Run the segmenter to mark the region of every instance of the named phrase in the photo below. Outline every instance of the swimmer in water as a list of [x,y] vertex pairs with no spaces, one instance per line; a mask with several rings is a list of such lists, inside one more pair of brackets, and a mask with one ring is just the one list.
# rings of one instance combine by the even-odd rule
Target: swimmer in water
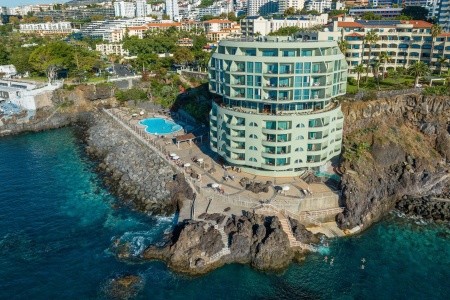
[[328,258],[326,255],[324,258],[325,263],[326,261],[327,263]]
[[361,265],[361,269],[364,270],[365,268],[365,266],[363,265]]
[[366,261],[365,258],[362,258],[361,261],[363,263],[367,262]]

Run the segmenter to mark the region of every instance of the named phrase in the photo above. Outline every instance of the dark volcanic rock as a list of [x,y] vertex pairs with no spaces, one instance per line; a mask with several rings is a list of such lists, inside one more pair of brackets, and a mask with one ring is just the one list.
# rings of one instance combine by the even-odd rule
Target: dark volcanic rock
[[[186,221],[178,225],[167,244],[162,247],[150,246],[144,251],[143,258],[148,259],[158,259],[165,260],[171,268],[179,272],[191,274],[202,274],[214,269],[226,263],[242,263],[249,264],[259,270],[279,270],[285,268],[292,260],[301,258],[305,253],[299,248],[291,248],[287,235],[283,230],[277,217],[265,217],[247,212],[244,216],[235,216],[229,217],[225,224],[224,231],[227,238],[227,245],[225,245],[219,230],[214,227],[216,221]],[[302,237],[304,241],[312,242],[320,240],[296,222],[296,235]],[[210,258],[227,246],[231,252],[210,263]],[[223,221],[216,214],[212,215],[203,214],[202,218],[209,220],[216,220]]]
[[450,102],[447,97],[425,96],[414,94],[408,94],[386,99],[381,99],[365,102],[348,102],[343,104],[343,109],[345,116],[345,133],[343,159],[340,168],[344,173],[341,183],[342,191],[342,205],[346,207],[345,211],[337,216],[337,222],[342,229],[348,229],[360,225],[367,227],[395,207],[396,202],[406,196],[418,198],[442,193],[450,183],[449,167],[447,163],[449,156],[450,143],[447,129],[450,118]]
[[436,221],[450,221],[450,201],[437,201],[430,197],[415,198],[409,197],[405,197],[396,204],[397,209],[403,212],[407,215],[416,215],[421,216],[426,219],[432,219]]
[[112,191],[139,210],[155,214],[171,214],[180,206],[184,197],[193,199],[193,193],[182,174],[177,174],[175,170],[157,154],[138,140],[123,128],[104,114],[99,114],[94,117],[94,122],[87,131],[86,140],[87,145],[86,150],[89,155],[100,161],[98,169],[103,176],[105,182]]

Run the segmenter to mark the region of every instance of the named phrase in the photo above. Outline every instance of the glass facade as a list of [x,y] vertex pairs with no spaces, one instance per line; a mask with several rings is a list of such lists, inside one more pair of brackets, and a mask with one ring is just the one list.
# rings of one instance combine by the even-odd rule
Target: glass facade
[[247,167],[249,172],[264,174],[276,171],[273,176],[290,176],[309,168],[322,165],[332,157],[340,153],[342,135],[343,119],[340,107],[332,98],[345,94],[347,75],[347,64],[336,43],[332,41],[318,42],[309,42],[288,40],[284,37],[267,37],[259,41],[220,41],[218,50],[210,59],[209,80],[209,87],[214,97],[213,108],[210,114],[210,147],[231,164]]

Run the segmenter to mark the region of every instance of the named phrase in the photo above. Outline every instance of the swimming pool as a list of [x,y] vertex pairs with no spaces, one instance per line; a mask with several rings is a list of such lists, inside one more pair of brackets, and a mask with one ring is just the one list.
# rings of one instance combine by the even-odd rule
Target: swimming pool
[[173,133],[182,130],[182,127],[172,121],[162,118],[149,118],[140,121],[139,124],[143,125],[146,127],[145,131],[151,134],[160,135],[161,135]]

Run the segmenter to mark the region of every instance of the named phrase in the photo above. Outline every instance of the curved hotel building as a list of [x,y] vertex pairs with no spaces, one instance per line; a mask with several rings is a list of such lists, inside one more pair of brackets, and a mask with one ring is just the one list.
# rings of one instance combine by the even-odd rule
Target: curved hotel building
[[210,147],[230,164],[241,167],[244,171],[258,175],[277,176],[295,176],[305,170],[323,165],[334,156],[340,154],[342,141],[343,117],[339,104],[333,98],[346,94],[347,64],[335,41],[325,41],[307,42],[288,37],[272,37],[268,36],[250,40],[222,40],[209,62],[209,87],[214,96],[210,118]]

